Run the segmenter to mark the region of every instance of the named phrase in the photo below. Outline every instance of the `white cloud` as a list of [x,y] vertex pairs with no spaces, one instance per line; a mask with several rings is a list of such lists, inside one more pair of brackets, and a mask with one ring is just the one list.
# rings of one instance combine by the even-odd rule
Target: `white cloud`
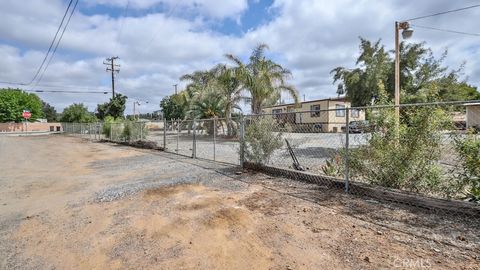
[[168,12],[192,12],[200,14],[206,17],[217,19],[221,19],[229,17],[236,17],[248,8],[248,4],[247,0],[220,0],[222,1],[214,0],[87,0],[86,3],[91,6],[100,4],[102,5],[118,7],[125,7],[129,4],[129,8],[141,10],[147,10],[159,5],[162,5],[167,7]]
[[[109,76],[102,62],[104,58],[114,55],[120,56],[121,71],[118,77],[117,89],[128,96],[150,102],[141,107],[142,112],[156,110],[161,97],[172,93],[173,85],[181,75],[199,69],[206,69],[221,61],[225,61],[223,54],[232,53],[245,57],[256,44],[266,41],[270,46],[269,54],[293,72],[293,83],[308,99],[332,96],[336,92],[329,73],[332,68],[340,65],[353,67],[358,51],[358,35],[373,40],[380,38],[389,50],[393,47],[393,26],[395,19],[403,19],[459,7],[456,3],[448,0],[419,2],[413,0],[400,2],[365,0],[318,1],[312,0],[276,0],[270,10],[275,16],[270,22],[253,29],[238,37],[219,33],[212,30],[210,20],[216,20],[220,25],[225,18],[238,19],[248,8],[248,1],[178,0],[131,0],[130,4],[133,9],[148,11],[145,15],[125,18],[114,18],[105,14],[88,15],[77,12],[72,20],[58,51],[41,84],[75,85],[110,88]],[[60,0],[36,0],[27,5],[22,1],[4,0],[0,5],[0,80],[21,81],[30,80],[41,62],[65,9],[65,2]],[[475,86],[480,83],[480,70],[478,59],[478,38],[432,31],[416,28],[412,42],[426,41],[438,54],[448,46],[450,54],[445,62],[452,67],[457,67],[467,59],[465,72]],[[426,25],[475,33],[479,25],[475,19],[480,14],[479,9],[414,22],[420,25]],[[107,101],[110,95],[95,95],[49,94],[45,93],[40,96],[60,109],[74,102],[84,102],[93,110],[97,103]],[[124,7],[126,0],[88,0],[88,5],[102,4],[119,8]],[[179,3],[172,15],[150,11],[157,5],[166,5],[165,11],[175,8],[175,3]],[[131,100],[127,112],[131,111]]]

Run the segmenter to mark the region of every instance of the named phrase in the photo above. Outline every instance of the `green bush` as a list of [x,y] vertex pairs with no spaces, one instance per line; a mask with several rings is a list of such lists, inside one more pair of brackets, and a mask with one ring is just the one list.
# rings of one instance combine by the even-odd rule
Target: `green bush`
[[457,180],[458,186],[458,190],[462,193],[466,191],[467,195],[474,201],[480,201],[480,138],[471,131],[464,137],[458,137],[454,139],[455,148],[460,158],[460,166],[456,168],[459,172],[455,174],[455,180]]
[[145,123],[143,122],[139,122],[127,120],[128,121],[124,121],[123,125],[123,129],[122,138],[127,141],[140,140],[145,139],[148,131],[145,127]]
[[270,117],[260,117],[251,120],[250,124],[246,127],[245,134],[244,151],[245,149],[245,158],[249,161],[259,164],[267,164],[269,161],[271,156],[275,150],[280,149],[283,145],[283,141],[281,132],[276,132],[280,129],[276,120]]
[[105,138],[110,139],[113,141],[118,141],[122,139],[123,138],[123,134],[124,126],[123,119],[115,119],[111,116],[106,116],[104,120],[103,128],[102,129],[102,133],[104,134]]
[[357,177],[369,183],[386,187],[425,193],[437,193],[442,192],[442,187],[445,183],[441,168],[438,164],[442,147],[443,131],[451,125],[447,112],[441,108],[423,107],[402,109],[401,120],[397,129],[395,110],[391,108],[370,112],[372,125],[376,128],[370,135],[367,145],[352,149],[349,153],[349,161],[350,171],[353,177]]
[[341,154],[337,154],[329,159],[326,160],[325,165],[322,166],[321,169],[324,174],[328,176],[336,177],[343,176],[345,168],[344,163],[344,158],[342,152]]

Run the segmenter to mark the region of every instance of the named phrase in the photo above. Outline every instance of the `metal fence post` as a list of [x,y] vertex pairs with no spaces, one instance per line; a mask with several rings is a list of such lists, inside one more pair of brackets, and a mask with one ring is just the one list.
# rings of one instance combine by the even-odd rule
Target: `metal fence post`
[[177,120],[177,135],[176,150],[177,155],[179,152],[179,144],[180,128],[180,121]]
[[344,157],[345,161],[345,192],[348,193],[349,193],[349,118],[350,110],[347,106],[347,108],[345,108],[346,112],[346,127],[345,132],[346,136],[345,147],[345,153]]
[[192,154],[192,158],[196,159],[196,120],[193,120],[192,126],[193,132],[193,137]]
[[110,127],[110,133],[109,131],[110,135],[109,133],[110,139],[111,142],[113,140],[112,135],[113,131],[113,127],[112,124],[114,123],[109,123]]
[[239,137],[240,143],[240,166],[243,167],[244,163],[244,154],[245,148],[244,150],[245,144],[245,118],[246,117],[242,116],[240,124],[240,139]]
[[164,117],[164,129],[163,138],[163,142],[164,152],[167,148],[166,139],[167,121]]
[[138,140],[142,141],[143,135],[143,126],[141,122],[137,123],[140,125],[140,139]]
[[216,117],[214,117],[213,120],[213,160],[216,161],[216,135],[217,131],[216,122]]

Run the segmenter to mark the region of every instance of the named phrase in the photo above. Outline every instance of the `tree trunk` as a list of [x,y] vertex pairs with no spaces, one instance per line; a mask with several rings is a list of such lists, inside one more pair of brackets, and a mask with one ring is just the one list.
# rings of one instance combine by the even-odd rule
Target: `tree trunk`
[[226,112],[225,112],[227,128],[227,136],[232,136],[232,132],[231,117],[231,104],[230,101],[226,107]]

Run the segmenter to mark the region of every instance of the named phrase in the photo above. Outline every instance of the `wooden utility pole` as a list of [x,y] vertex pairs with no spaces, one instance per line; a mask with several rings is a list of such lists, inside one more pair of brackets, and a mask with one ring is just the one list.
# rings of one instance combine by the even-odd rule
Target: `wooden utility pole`
[[177,95],[177,88],[178,84],[175,84],[173,85],[175,90],[175,95]]
[[112,56],[111,58],[107,58],[106,61],[103,62],[104,65],[107,65],[106,71],[109,72],[109,71],[111,72],[112,88],[112,98],[116,97],[115,96],[115,73],[119,73],[120,69],[119,70],[120,65],[116,64],[115,65],[115,60],[119,59],[119,57],[117,56]]

